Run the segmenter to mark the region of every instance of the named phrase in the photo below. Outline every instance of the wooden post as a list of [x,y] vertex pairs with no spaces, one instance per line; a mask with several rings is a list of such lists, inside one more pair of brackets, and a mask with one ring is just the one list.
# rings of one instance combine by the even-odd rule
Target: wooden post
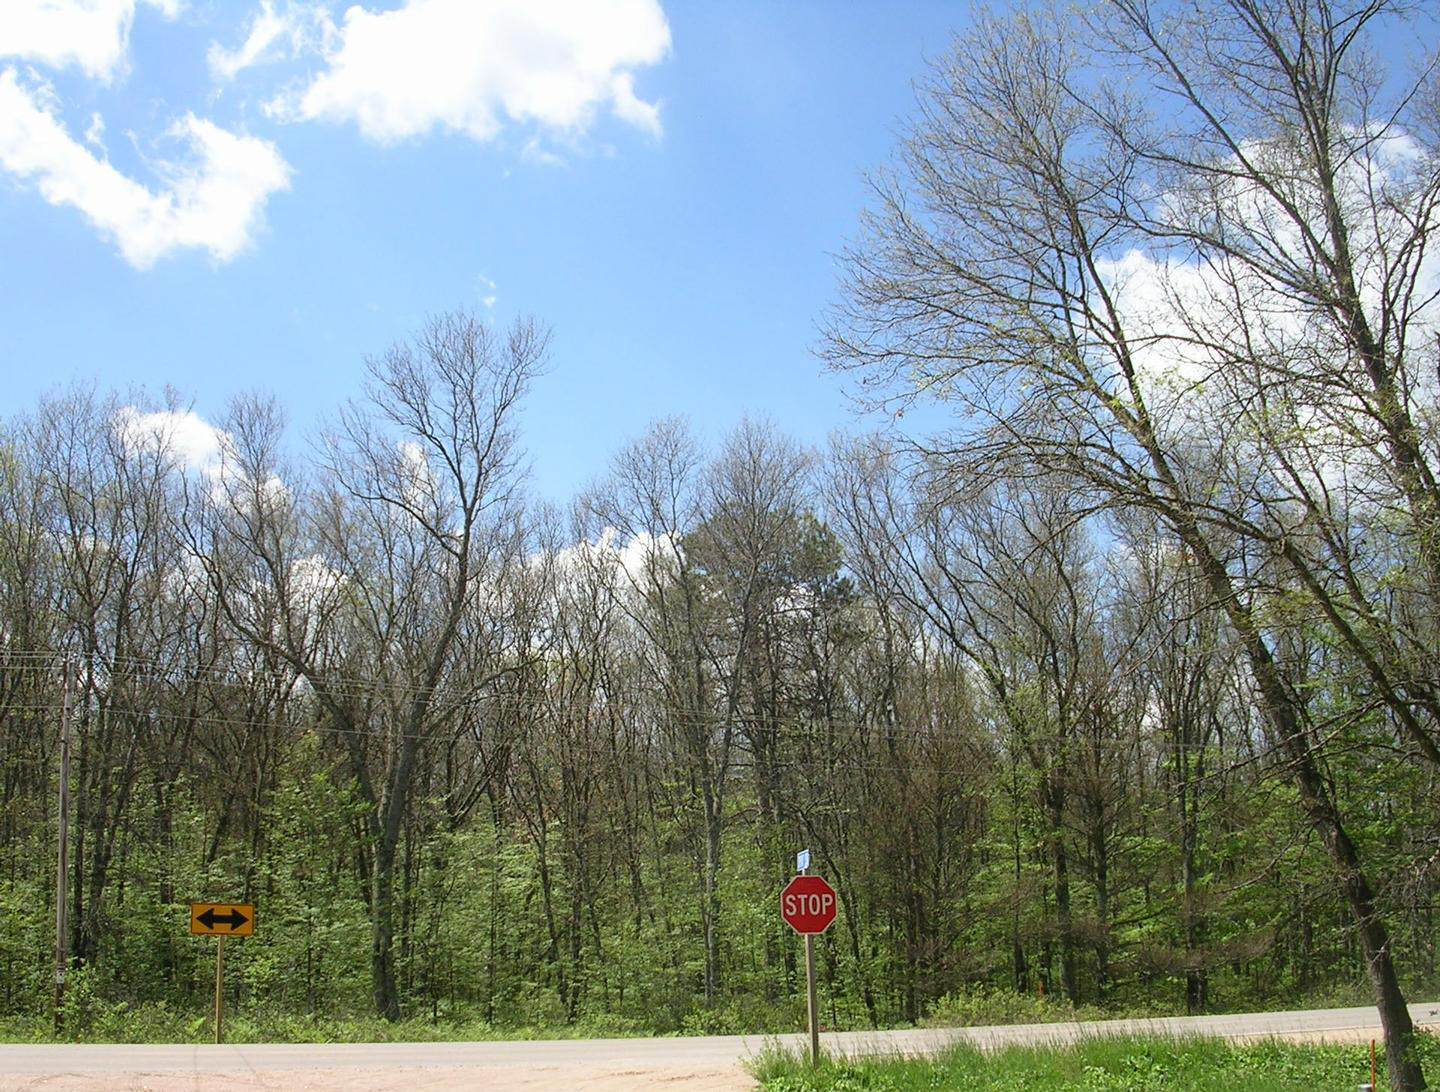
[[812,1065],[818,1064],[819,1052],[818,1008],[814,958],[814,934],[805,934],[805,960],[806,968],[808,1021],[810,1037],[810,1057]]
[[53,1022],[56,1033],[61,1030],[63,1022],[63,1003],[68,960],[67,888],[69,864],[69,818],[70,804],[69,781],[71,756],[71,663],[67,654],[62,671],[62,709],[60,732],[60,764],[58,793],[54,992]]
[[214,1040],[217,1045],[222,1043],[223,991],[223,954],[225,937],[222,933],[217,938],[214,1005]]

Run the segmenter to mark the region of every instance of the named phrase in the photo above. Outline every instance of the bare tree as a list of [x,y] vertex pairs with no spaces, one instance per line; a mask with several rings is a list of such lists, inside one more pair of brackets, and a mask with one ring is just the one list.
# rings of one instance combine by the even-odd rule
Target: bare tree
[[390,1020],[401,1016],[394,962],[397,861],[421,758],[428,745],[468,739],[470,760],[485,768],[486,694],[495,680],[530,657],[511,612],[525,601],[506,592],[524,554],[514,414],[529,382],[543,365],[548,336],[533,324],[521,323],[502,336],[474,317],[455,313],[432,319],[415,338],[369,363],[368,403],[348,406],[321,443],[322,474],[308,491],[282,478],[277,416],[263,405],[241,406],[228,424],[235,446],[217,498],[216,529],[242,557],[225,560],[218,539],[200,550],[232,624],[304,678],[329,720],[364,808],[366,839],[361,851],[372,924],[372,976],[375,1010]]
[[666,699],[661,713],[699,808],[695,858],[700,891],[700,923],[705,954],[702,988],[707,1001],[717,996],[720,986],[719,925],[719,879],[726,800],[735,749],[736,721],[714,701],[721,686],[715,671],[724,658],[717,615],[705,593],[703,575],[685,541],[704,521],[703,456],[682,422],[671,419],[655,423],[645,437],[623,450],[614,461],[609,479],[585,500],[594,533],[617,532],[634,553],[625,573],[636,594],[622,599],[628,615],[643,634],[647,671]]
[[[1280,445],[1255,440],[1257,408],[1285,375],[1323,385],[1350,411],[1331,425],[1373,436],[1411,527],[1416,573],[1427,574],[1433,501],[1420,434],[1405,406],[1426,395],[1409,360],[1431,299],[1422,275],[1434,201],[1435,155],[1419,126],[1405,134],[1420,150],[1402,185],[1381,185],[1376,162],[1406,109],[1434,89],[1411,85],[1382,102],[1383,80],[1362,53],[1366,26],[1398,4],[1221,0],[1202,5],[1113,0],[1097,33],[1043,12],[981,22],[937,68],[904,151],[903,173],[880,178],[864,238],[846,256],[847,299],[830,325],[825,351],[833,365],[861,373],[881,398],[936,396],[955,406],[963,425],[935,454],[972,475],[1058,475],[1102,504],[1151,508],[1178,536],[1239,639],[1256,697],[1309,820],[1329,852],[1359,935],[1387,1040],[1392,1083],[1407,1092],[1424,1086],[1376,892],[1337,805],[1302,682],[1291,674],[1262,618],[1271,583],[1255,579],[1257,558],[1279,556],[1318,594],[1292,540],[1255,514],[1268,482],[1292,474],[1276,456]],[[1131,68],[1132,85],[1106,79],[1116,63]],[[1354,253],[1358,240],[1371,240],[1368,265]],[[1149,117],[1157,99],[1174,110]]]
[[46,403],[30,427],[60,579],[54,609],[63,621],[59,644],[79,662],[82,691],[78,699],[74,853],[71,892],[72,951],[79,962],[94,962],[99,954],[113,864],[127,834],[127,815],[145,757],[165,731],[157,719],[166,706],[167,676],[187,654],[184,636],[192,609],[172,568],[178,536],[179,461],[168,425],[181,410],[173,401],[152,413],[78,390]]

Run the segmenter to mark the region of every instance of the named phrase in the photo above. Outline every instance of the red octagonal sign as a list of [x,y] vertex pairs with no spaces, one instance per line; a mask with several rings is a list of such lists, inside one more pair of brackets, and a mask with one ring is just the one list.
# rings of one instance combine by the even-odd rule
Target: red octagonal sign
[[836,915],[836,895],[834,889],[822,877],[810,875],[798,875],[781,891],[780,902],[782,919],[798,933],[803,935],[823,933],[833,922]]

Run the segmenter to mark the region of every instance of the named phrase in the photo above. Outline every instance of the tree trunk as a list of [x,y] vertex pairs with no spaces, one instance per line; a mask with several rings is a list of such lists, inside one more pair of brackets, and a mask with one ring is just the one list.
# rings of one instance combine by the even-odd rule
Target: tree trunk
[[702,768],[702,784],[704,811],[704,863],[702,920],[705,962],[704,971],[704,995],[707,1002],[716,999],[719,991],[718,943],[717,924],[719,913],[718,875],[722,853],[721,840],[720,802],[710,782],[708,765]]
[[1045,786],[1045,802],[1050,829],[1049,833],[1052,873],[1055,888],[1056,920],[1061,966],[1061,985],[1067,999],[1072,1003],[1079,1003],[1079,993],[1068,869],[1068,859],[1062,836],[1063,806],[1063,790],[1052,782]]
[[1356,848],[1347,833],[1307,738],[1297,698],[1292,697],[1253,616],[1237,594],[1224,566],[1192,523],[1181,528],[1182,536],[1197,554],[1209,584],[1242,639],[1249,665],[1259,690],[1264,711],[1287,757],[1306,815],[1328,851],[1357,930],[1385,1037],[1390,1088],[1395,1092],[1419,1092],[1427,1086],[1414,1049],[1414,1029],[1390,954],[1390,938]]
[[372,861],[371,888],[372,957],[372,999],[376,1013],[389,1022],[399,1021],[401,1015],[393,964],[395,846],[383,836]]

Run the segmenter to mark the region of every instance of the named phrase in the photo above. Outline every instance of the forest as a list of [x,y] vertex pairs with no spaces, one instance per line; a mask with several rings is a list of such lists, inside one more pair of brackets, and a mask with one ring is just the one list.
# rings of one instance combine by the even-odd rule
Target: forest
[[[310,438],[290,436],[278,396],[239,396],[214,424],[214,455],[189,458],[198,419],[181,398],[69,388],[5,422],[0,439],[0,1016],[48,1016],[53,994],[57,783],[62,733],[72,735],[66,1010],[75,1023],[92,1008],[203,1007],[213,951],[186,931],[189,901],[254,902],[257,933],[226,950],[236,1004],[302,1018],[341,1014],[616,1032],[788,1030],[802,1019],[803,968],[776,901],[802,847],[839,893],[840,916],[818,947],[827,1025],[883,1026],[1018,1009],[1199,1012],[1366,998],[1380,1006],[1394,1088],[1423,1088],[1402,1003],[1436,987],[1435,904],[1440,878],[1440,483],[1435,260],[1428,248],[1440,198],[1440,92],[1433,65],[1399,88],[1364,46],[1390,6],[1230,0],[1225,34],[1189,7],[1116,0],[1078,31],[1073,15],[982,19],[932,68],[894,170],[879,174],[819,351],[898,425],[809,447],[758,417],[709,442],[683,420],[658,419],[562,508],[527,495],[519,417],[527,388],[560,354],[544,324],[444,312],[367,362],[368,390]],[[899,428],[920,403],[944,423],[923,436]]]

